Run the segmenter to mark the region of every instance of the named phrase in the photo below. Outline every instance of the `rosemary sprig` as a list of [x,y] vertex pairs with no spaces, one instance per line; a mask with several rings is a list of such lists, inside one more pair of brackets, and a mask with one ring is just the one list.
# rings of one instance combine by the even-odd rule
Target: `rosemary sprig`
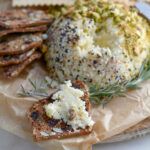
[[[146,60],[145,60],[142,65],[141,67],[138,75],[134,75],[130,80],[120,85],[118,81],[116,83],[106,86],[105,88],[99,89],[94,86],[90,85],[88,85],[90,90],[89,91],[90,96],[89,99],[91,101],[100,104],[104,105],[103,106],[113,98],[118,96],[120,97],[124,97],[126,96],[125,92],[128,90],[138,89],[142,87],[138,86],[144,81],[150,79],[150,58],[148,64]],[[51,81],[47,76],[44,80],[43,79],[39,85],[37,82],[37,80],[31,81],[33,80],[29,79],[30,84],[32,85],[33,89],[29,90],[29,91],[24,89],[23,85],[21,85],[21,89],[22,89],[21,93],[17,93],[21,96],[30,96],[47,97],[48,95],[48,93],[46,91],[52,83],[52,79]]]
[[27,96],[25,97],[31,96],[33,96],[38,97],[36,96],[41,97],[48,97],[48,93],[45,91],[48,89],[49,83],[47,83],[47,81],[45,79],[41,81],[39,85],[38,84],[36,78],[33,82],[31,79],[28,79],[29,83],[32,85],[32,89],[30,90],[25,90],[25,89],[21,83],[21,92],[18,93],[18,95],[23,96]]
[[103,104],[103,105],[105,104],[113,98],[117,96],[124,97],[126,96],[125,93],[127,90],[136,89],[142,88],[139,85],[144,81],[150,79],[150,58],[148,64],[146,64],[147,61],[145,60],[142,65],[140,69],[139,74],[137,75],[132,76],[132,78],[127,82],[120,85],[117,83],[119,82],[117,82],[102,89],[97,89],[96,87],[90,86],[89,85],[90,91],[90,97],[90,101],[93,101],[99,104]]

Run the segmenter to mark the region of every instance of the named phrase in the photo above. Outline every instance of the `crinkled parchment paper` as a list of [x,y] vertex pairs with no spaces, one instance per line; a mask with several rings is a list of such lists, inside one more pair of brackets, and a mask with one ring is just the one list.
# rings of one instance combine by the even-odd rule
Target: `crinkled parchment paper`
[[[50,140],[38,143],[36,143],[45,148],[51,150],[58,149],[64,149],[66,150],[71,149],[80,150],[91,149],[92,144],[100,142],[105,139],[112,136],[117,134],[136,124],[149,116],[150,116],[150,80],[142,84],[143,89],[133,91],[127,93],[127,98],[116,98],[110,101],[104,108],[99,105],[92,105],[91,111],[92,117],[96,123],[95,123],[93,131],[90,135],[80,136],[69,138],[58,140]],[[18,97],[16,93],[20,91],[20,85],[23,84],[25,88],[31,89],[27,78],[35,79],[35,78],[40,80],[45,77],[47,73],[44,68],[40,63],[34,63],[21,74],[20,76],[13,80],[4,79],[0,70],[0,126],[1,128],[17,135],[25,139],[32,141],[32,136],[30,127],[28,121],[26,117],[26,112],[33,102],[38,100],[34,98],[26,98]]]
[[[37,143],[40,146],[44,147],[45,149],[52,150],[89,150],[92,148],[92,144],[98,143],[107,138],[120,133],[129,128],[148,117],[150,117],[150,80],[142,84],[143,89],[131,91],[127,93],[127,97],[123,98],[116,98],[112,100],[107,104],[103,107],[99,105],[92,105],[91,111],[92,117],[96,123],[95,123],[92,134],[87,135],[68,138],[57,140],[50,140]],[[2,74],[2,70],[0,70],[0,128],[1,128],[27,140],[32,141],[32,135],[30,127],[28,121],[26,117],[26,113],[28,109],[32,104],[34,102],[39,99],[29,97],[27,98],[19,97],[16,93],[20,91],[20,85],[23,84],[25,88],[29,89],[31,88],[28,81],[29,78],[34,79],[39,79],[39,81],[47,75],[48,75],[44,66],[44,63],[36,62],[28,67],[20,76],[13,80],[9,80],[4,78]]]

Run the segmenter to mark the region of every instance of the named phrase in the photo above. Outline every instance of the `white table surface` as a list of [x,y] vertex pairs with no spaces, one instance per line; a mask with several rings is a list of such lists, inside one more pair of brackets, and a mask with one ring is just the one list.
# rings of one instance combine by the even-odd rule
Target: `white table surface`
[[[150,150],[150,135],[149,135],[136,139],[129,141],[122,142],[110,144],[101,144],[95,145],[93,146],[93,150]],[[43,149],[39,147],[32,143],[25,141],[18,137],[0,129],[0,150],[43,150]]]

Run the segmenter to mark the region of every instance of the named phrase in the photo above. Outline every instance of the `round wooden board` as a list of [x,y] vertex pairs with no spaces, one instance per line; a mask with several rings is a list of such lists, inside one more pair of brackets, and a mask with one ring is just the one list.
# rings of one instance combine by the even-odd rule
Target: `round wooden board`
[[[140,137],[140,136],[144,136],[145,135],[150,134],[150,118],[147,118],[147,119],[134,126],[127,130],[122,133],[112,137],[102,142],[103,143],[109,143],[122,141],[129,140]],[[0,0],[0,11],[6,10],[10,8],[11,8],[11,0]],[[126,3],[131,2],[133,4],[136,0],[124,0],[128,2]],[[122,0],[117,0],[120,1],[124,1]],[[150,3],[150,0],[146,0],[149,1]]]
[[145,119],[145,120],[130,128],[125,131],[124,132],[114,136],[102,142],[103,143],[109,143],[118,142],[122,141],[129,140],[140,137],[145,135],[150,134],[150,118],[149,118]]

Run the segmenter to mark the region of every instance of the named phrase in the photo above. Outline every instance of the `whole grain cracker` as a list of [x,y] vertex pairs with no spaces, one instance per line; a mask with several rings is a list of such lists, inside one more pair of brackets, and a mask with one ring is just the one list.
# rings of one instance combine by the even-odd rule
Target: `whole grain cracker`
[[15,6],[20,6],[18,7],[22,6],[26,6],[24,7],[29,6],[43,6],[58,5],[65,5],[63,4],[68,5],[74,4],[73,3],[77,0],[35,0],[37,1],[33,0],[13,0],[13,1],[12,5]]
[[42,53],[37,51],[36,53],[35,51],[35,53],[31,55],[32,56],[23,62],[23,63],[15,65],[11,65],[9,66],[3,67],[3,71],[6,78],[11,79],[12,79],[16,77],[25,69],[27,65],[31,64],[34,60],[37,60],[41,58],[42,54]]
[[0,56],[0,68],[2,66],[6,66],[10,65],[19,64],[23,62],[27,59],[35,52],[36,48],[35,48],[31,49],[31,50],[21,54],[13,55],[8,55]]
[[[70,125],[68,125],[62,120],[55,120],[51,118],[48,118],[44,110],[44,108],[43,106],[47,104],[52,103],[55,101],[51,98],[54,93],[53,94],[46,98],[34,103],[27,113],[27,116],[30,122],[30,123],[32,130],[33,137],[35,141],[48,140],[48,139],[61,138],[72,136],[83,135],[88,134],[92,131],[87,127],[85,129],[79,128],[75,131],[73,129]],[[86,109],[88,112],[89,114],[90,108],[90,102],[88,99],[89,95],[85,85],[83,82],[79,81],[75,81],[73,84],[73,85],[75,88],[79,88],[84,90],[84,95],[81,99],[86,102]]]
[[47,30],[47,26],[46,25],[42,25],[40,26],[32,27],[18,28],[11,29],[3,28],[1,26],[0,31],[0,39],[3,35],[4,36],[8,34],[14,33],[18,33],[33,32],[43,32]]
[[33,48],[36,48],[41,46],[42,42],[42,34],[40,33],[30,33],[26,34],[21,34],[21,35],[19,34],[11,35],[4,38],[2,40],[0,43],[0,55],[7,55],[20,54],[30,50]]
[[10,10],[4,11],[0,13],[0,26],[7,28],[17,28],[30,27],[42,25],[47,25],[51,23],[52,21],[52,20],[49,16],[49,15],[45,13],[45,12],[41,10],[27,9],[14,9]]

